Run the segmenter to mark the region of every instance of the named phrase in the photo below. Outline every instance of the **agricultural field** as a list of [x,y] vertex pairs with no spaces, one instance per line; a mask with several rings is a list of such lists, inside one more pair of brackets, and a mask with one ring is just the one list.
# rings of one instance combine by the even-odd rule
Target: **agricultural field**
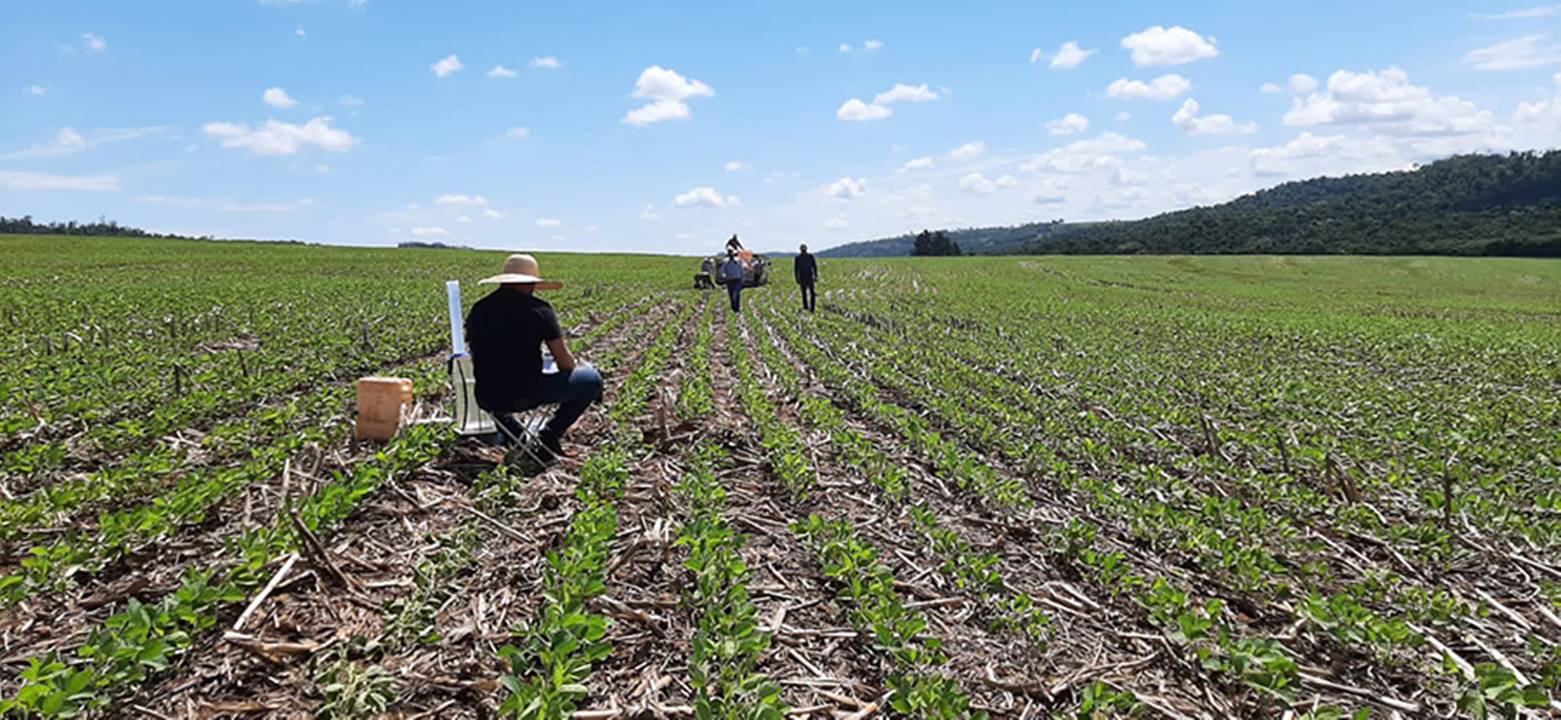
[[[531,478],[503,467],[502,451],[455,435],[449,424],[444,280],[461,279],[469,306],[503,254],[452,250],[368,250],[246,243],[0,236],[0,598],[0,710],[25,717],[830,718],[1299,718],[1544,717],[1561,711],[1561,266],[1541,260],[1259,257],[1065,257],[825,260],[818,313],[805,314],[787,284],[748,291],[742,315],[727,312],[724,293],[688,289],[696,261],[671,257],[541,255],[544,271],[569,283],[550,295],[579,355],[606,371],[608,396],[568,436],[580,453]],[[352,379],[374,373],[412,378],[417,395],[410,425],[387,445],[351,441]]]

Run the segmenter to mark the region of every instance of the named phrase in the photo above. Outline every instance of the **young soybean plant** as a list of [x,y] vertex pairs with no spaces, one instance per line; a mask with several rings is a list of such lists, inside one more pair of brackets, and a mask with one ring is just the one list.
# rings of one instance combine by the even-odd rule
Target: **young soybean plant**
[[696,718],[732,720],[778,720],[788,712],[776,683],[756,669],[764,653],[770,648],[771,636],[758,628],[757,609],[747,592],[748,569],[739,552],[746,538],[733,530],[723,517],[726,494],[712,470],[723,457],[718,448],[704,445],[692,454],[693,467],[675,489],[689,502],[689,516],[679,533],[676,545],[689,548],[689,556],[683,566],[694,574],[694,586],[688,599],[699,615],[688,664],[690,677],[696,693],[693,704]]

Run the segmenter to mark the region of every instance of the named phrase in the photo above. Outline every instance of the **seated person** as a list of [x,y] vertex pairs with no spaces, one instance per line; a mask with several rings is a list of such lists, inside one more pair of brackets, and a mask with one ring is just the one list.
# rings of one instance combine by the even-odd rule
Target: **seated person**
[[[603,381],[599,373],[588,364],[577,362],[570,352],[552,305],[536,296],[535,291],[561,288],[563,283],[541,279],[537,262],[531,255],[515,254],[506,259],[502,274],[482,280],[483,284],[499,284],[498,288],[475,303],[466,320],[466,332],[475,374],[477,405],[495,416],[512,437],[520,437],[523,429],[510,413],[531,409],[541,405],[554,404],[559,406],[538,437],[544,460],[564,454],[561,437],[592,403],[602,398]],[[544,373],[541,345],[546,344],[557,366],[557,373]]]

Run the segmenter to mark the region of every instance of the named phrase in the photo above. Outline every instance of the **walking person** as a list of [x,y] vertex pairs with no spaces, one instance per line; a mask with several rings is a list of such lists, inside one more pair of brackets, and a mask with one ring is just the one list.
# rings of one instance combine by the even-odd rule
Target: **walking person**
[[808,252],[807,244],[801,244],[799,254],[794,261],[794,277],[801,291],[804,310],[814,313],[816,302],[816,291],[815,287],[818,277],[818,269],[816,257]]
[[[496,284],[500,287],[476,302],[466,317],[466,331],[476,382],[475,393],[478,406],[491,413],[511,437],[520,438],[524,430],[511,414],[545,405],[559,406],[536,438],[540,448],[536,453],[543,462],[567,454],[562,447],[562,437],[591,404],[602,399],[603,378],[591,365],[577,361],[570,351],[552,305],[536,296],[536,291],[560,289],[563,283],[542,279],[537,261],[529,254],[513,254],[506,259],[501,274],[481,280],[481,284]],[[541,349],[545,344],[556,368],[545,367]]]
[[744,283],[744,267],[736,251],[728,249],[727,258],[720,267],[720,277],[725,284],[729,295],[731,309],[734,313],[741,311],[741,303],[740,298]]

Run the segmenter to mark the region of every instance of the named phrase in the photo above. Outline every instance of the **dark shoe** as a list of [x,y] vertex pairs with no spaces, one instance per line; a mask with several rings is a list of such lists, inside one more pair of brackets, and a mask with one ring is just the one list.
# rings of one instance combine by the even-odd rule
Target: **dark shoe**
[[574,451],[563,447],[560,438],[544,435],[538,438],[538,443],[542,451],[548,455],[549,459],[564,458],[573,458],[576,454]]

